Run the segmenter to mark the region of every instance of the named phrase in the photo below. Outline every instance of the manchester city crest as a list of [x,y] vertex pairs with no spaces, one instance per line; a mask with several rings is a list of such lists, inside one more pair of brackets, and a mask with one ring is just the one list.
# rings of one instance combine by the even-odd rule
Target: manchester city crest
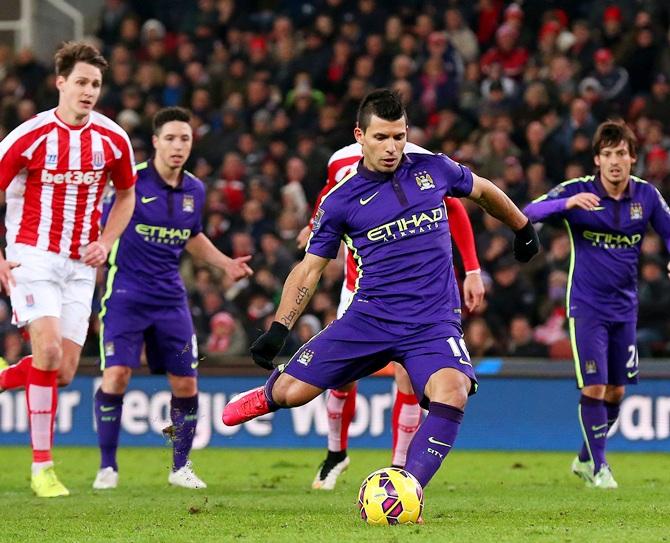
[[422,171],[415,174],[415,179],[421,191],[435,188],[435,184],[430,174],[426,171]]
[[311,362],[314,355],[314,351],[307,349],[305,349],[299,356],[297,359],[297,362],[305,366],[308,366],[310,362]]
[[585,362],[585,373],[588,374],[596,374],[598,371],[596,363],[594,360],[589,360]]
[[104,343],[104,350],[105,356],[113,356],[115,353],[114,343],[110,341]]
[[643,208],[641,203],[637,202],[632,202],[630,208],[630,216],[631,220],[639,220],[643,218]]
[[184,195],[183,199],[183,203],[182,207],[184,212],[194,212],[194,197],[191,195]]

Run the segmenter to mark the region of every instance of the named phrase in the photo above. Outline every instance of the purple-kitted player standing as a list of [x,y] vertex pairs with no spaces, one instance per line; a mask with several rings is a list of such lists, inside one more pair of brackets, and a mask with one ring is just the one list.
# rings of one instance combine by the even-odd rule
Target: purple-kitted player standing
[[168,478],[170,484],[187,488],[203,488],[207,485],[196,476],[188,459],[197,423],[198,398],[197,379],[198,352],[184,285],[179,273],[179,260],[184,249],[196,257],[222,270],[235,280],[251,275],[252,271],[247,264],[251,256],[232,259],[220,252],[202,232],[201,220],[205,194],[203,183],[183,168],[193,146],[189,111],[172,106],[157,112],[153,121],[155,158],[139,165],[135,209],[129,225],[110,252],[106,291],[102,300],[100,339],[102,382],[95,395],[95,412],[101,457],[100,469],[93,484],[95,489],[109,489],[118,486],[116,454],[119,438],[123,397],[134,368],[139,367],[142,347],[146,346],[146,357],[152,373],[167,373],[172,392],[170,433],[173,441],[173,468]]
[[468,395],[474,393],[478,384],[462,337],[460,299],[453,270],[449,229],[443,196],[467,196],[516,231],[515,254],[519,260],[528,261],[540,248],[534,227],[505,194],[488,181],[471,173],[467,168],[442,155],[404,153],[408,122],[399,96],[386,88],[369,93],[360,104],[354,136],[362,146],[363,158],[356,168],[321,199],[304,259],[287,277],[275,322],[250,348],[256,363],[272,370],[272,361],[315,290],[323,269],[336,254],[343,239],[359,265],[354,298],[344,314],[303,346],[285,366],[276,367],[265,386],[243,394],[224,408],[223,420],[226,425],[236,425],[282,407],[295,407],[309,402],[326,389],[337,388],[381,369],[390,359],[400,362],[408,371],[414,390],[428,414],[409,446],[405,468],[425,487],[454,443]]
[[639,371],[636,341],[638,263],[641,245],[649,222],[664,239],[670,250],[670,210],[657,189],[646,181],[630,175],[632,165],[636,160],[636,140],[632,130],[623,123],[608,121],[599,126],[593,140],[594,160],[599,172],[595,175],[565,181],[526,207],[525,212],[534,221],[556,218],[562,219],[570,237],[572,249],[566,304],[577,382],[581,392],[578,413],[584,441],[581,451],[572,464],[572,471],[592,487],[610,489],[618,486],[607,463],[605,453],[608,430],[616,421],[627,384],[637,384]]

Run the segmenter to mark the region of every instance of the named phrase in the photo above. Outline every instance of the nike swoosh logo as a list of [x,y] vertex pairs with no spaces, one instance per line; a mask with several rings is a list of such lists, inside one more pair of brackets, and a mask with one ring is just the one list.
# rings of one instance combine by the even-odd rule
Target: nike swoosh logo
[[429,443],[444,446],[451,448],[452,446],[444,442],[438,440],[431,436],[428,439]]
[[524,244],[527,246],[530,245],[533,241],[534,240],[530,240]]
[[627,372],[627,377],[630,379],[635,377],[639,372],[639,370],[632,372]]
[[461,358],[459,358],[458,362],[461,364],[470,366],[471,368],[472,366],[473,365],[469,362]]
[[151,197],[147,197],[143,196],[142,198],[141,196],[141,203],[146,204],[151,202],[157,199],[158,198],[157,196]]
[[374,198],[378,195],[379,191],[376,192],[367,198],[361,198],[359,199],[359,203],[363,206],[365,206],[367,204]]
[[192,362],[191,364],[191,368],[193,369],[197,369],[198,365],[199,365],[199,361],[195,361],[197,362]]
[[100,410],[103,412],[108,412],[112,411],[116,409],[116,406],[104,406],[104,405],[100,407]]
[[594,432],[607,428],[608,424],[606,423],[598,426],[592,426],[591,428]]

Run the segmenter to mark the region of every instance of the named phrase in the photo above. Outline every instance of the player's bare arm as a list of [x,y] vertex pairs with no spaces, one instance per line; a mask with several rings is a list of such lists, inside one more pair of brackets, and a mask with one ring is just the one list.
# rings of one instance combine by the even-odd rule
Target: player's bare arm
[[518,208],[506,194],[487,179],[473,174],[473,188],[469,198],[490,214],[504,223],[515,232],[514,251],[515,258],[522,262],[528,262],[539,250],[539,240],[531,222]]
[[253,275],[253,271],[247,263],[251,260],[252,256],[248,255],[232,259],[216,248],[206,235],[199,233],[188,241],[185,246],[186,250],[195,257],[202,260],[208,264],[222,270],[232,279],[236,281]]
[[528,221],[528,219],[504,192],[487,179],[473,174],[473,188],[469,198],[485,210],[485,211],[503,222],[512,229],[516,231],[524,227]]
[[307,253],[304,258],[291,272],[286,280],[280,303],[274,319],[282,324],[290,330],[304,310],[315,291],[322,273],[329,261],[328,259]]
[[274,321],[268,330],[255,340],[250,347],[251,356],[256,364],[266,369],[274,369],[273,360],[282,349],[290,330],[304,310],[315,291],[320,278],[324,269],[328,263],[329,259],[307,253],[304,258],[291,272],[285,282],[281,300]]
[[478,269],[477,271],[467,272],[463,284],[463,292],[465,304],[469,311],[474,311],[482,304],[485,293],[485,288]]
[[134,186],[127,189],[116,189],[116,193],[115,200],[113,204],[103,232],[98,240],[89,244],[86,248],[82,261],[85,264],[95,267],[99,266],[105,263],[110,250],[114,243],[124,231],[132,216],[135,205],[135,191]]

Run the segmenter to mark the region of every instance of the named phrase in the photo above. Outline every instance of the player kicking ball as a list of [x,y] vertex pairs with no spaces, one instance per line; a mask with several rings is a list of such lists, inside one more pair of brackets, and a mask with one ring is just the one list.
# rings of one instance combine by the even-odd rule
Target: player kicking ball
[[392,359],[402,364],[408,373],[414,390],[428,413],[409,445],[405,467],[425,488],[454,445],[468,397],[476,392],[477,380],[462,335],[460,319],[460,297],[454,275],[448,225],[443,199],[445,195],[470,198],[515,231],[514,253],[519,260],[528,261],[540,250],[537,235],[529,220],[498,187],[443,155],[404,153],[407,131],[407,118],[399,96],[386,88],[369,93],[360,104],[354,134],[364,153],[357,169],[343,179],[319,203],[305,257],[292,271],[286,281],[274,323],[250,348],[256,363],[269,368],[292,327],[310,299],[329,260],[336,257],[342,239],[353,250],[359,269],[354,298],[346,312],[298,350],[288,363],[275,369],[264,386],[244,393],[225,407],[222,417],[225,424],[236,425],[281,408],[297,407],[310,401],[327,389],[336,389],[379,370]]
[[[348,468],[350,461],[347,453],[349,428],[354,417],[357,391],[357,384],[353,382],[339,389],[328,391],[326,403],[328,422],[327,455],[319,467],[312,483],[312,489],[333,490],[340,475]],[[456,198],[445,197],[444,201],[451,234],[461,256],[466,274],[463,284],[464,301],[470,311],[474,311],[482,302],[485,290],[481,278],[471,223],[463,204]],[[406,371],[401,364],[393,363],[393,372],[396,388],[391,417],[392,437],[392,466],[404,467],[408,446],[420,424],[422,412]],[[321,199],[340,181],[355,169],[363,155],[360,143],[354,143],[341,148],[333,153],[328,161],[327,182],[320,193],[309,225],[302,230],[298,237],[298,248],[305,248],[311,232],[311,224],[318,210]],[[351,252],[344,246],[345,257],[344,276],[337,316],[341,317],[353,300],[357,274],[357,265]],[[428,150],[407,141],[404,153],[432,154]]]
[[[172,392],[170,413],[172,424],[169,431],[173,446],[173,466],[168,477],[169,484],[192,489],[206,488],[206,484],[195,474],[188,458],[192,445],[198,417],[198,396],[197,379],[198,351],[185,288],[179,273],[180,256],[185,249],[192,255],[223,271],[235,280],[250,276],[252,271],[247,264],[251,256],[231,259],[216,248],[202,231],[202,215],[205,198],[204,183],[182,168],[190,155],[193,139],[189,111],[171,106],[157,112],[153,120],[154,158],[138,166],[137,201],[129,226],[110,252],[106,289],[102,299],[100,341],[102,383],[95,395],[95,415],[102,462],[92,487],[99,490],[117,488],[119,475],[116,455],[119,439],[123,400],[133,369],[139,367],[142,347],[146,346],[146,357],[151,373],[166,373]],[[115,198],[111,195],[104,210]]]
[[622,122],[606,121],[597,128],[593,141],[594,162],[598,169],[595,175],[565,181],[527,206],[525,211],[533,221],[560,220],[567,230],[572,243],[571,261],[566,306],[578,388],[582,391],[577,411],[584,441],[580,452],[572,464],[572,471],[586,482],[586,486],[603,489],[614,489],[618,487],[606,458],[607,431],[617,420],[626,385],[637,385],[639,372],[636,332],[638,302],[637,293],[638,266],[642,242],[649,224],[659,233],[670,251],[670,210],[659,191],[651,184],[630,174],[637,157],[636,137],[630,128]]

